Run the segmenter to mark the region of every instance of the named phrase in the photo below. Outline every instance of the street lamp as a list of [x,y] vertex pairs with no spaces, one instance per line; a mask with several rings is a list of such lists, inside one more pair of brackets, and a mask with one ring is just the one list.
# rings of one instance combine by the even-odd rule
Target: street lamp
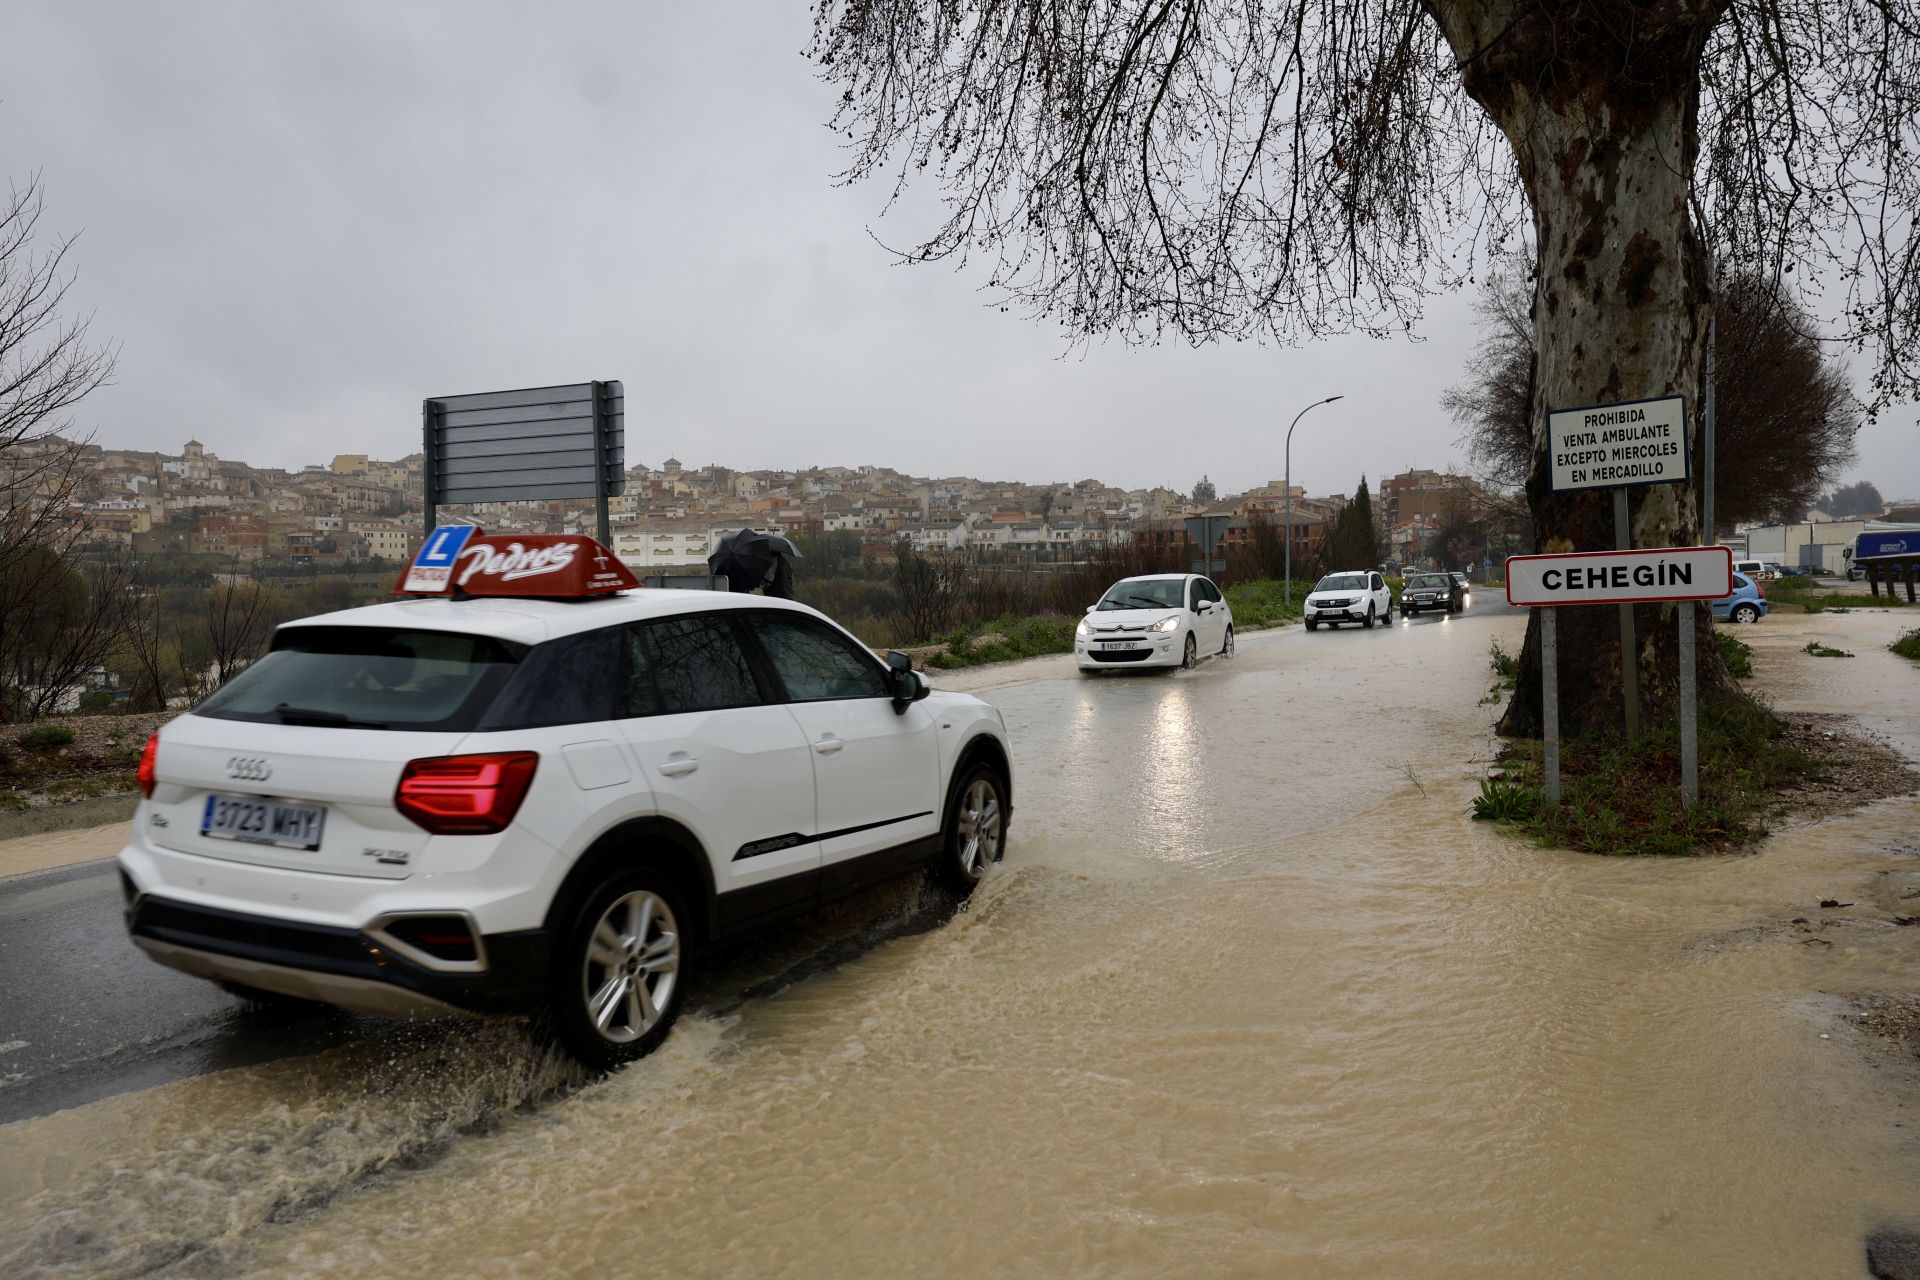
[[1292,538],[1291,515],[1290,450],[1291,434],[1301,418],[1312,408],[1338,400],[1345,397],[1338,395],[1308,405],[1297,414],[1286,433],[1285,452],[1283,537],[1284,547],[1285,580],[1283,590],[1284,603],[1289,607],[1291,603],[1291,546]]

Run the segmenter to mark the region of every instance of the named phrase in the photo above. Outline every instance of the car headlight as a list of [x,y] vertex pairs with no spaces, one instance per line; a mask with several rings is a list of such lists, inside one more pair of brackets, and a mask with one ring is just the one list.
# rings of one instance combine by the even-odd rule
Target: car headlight
[[1083,618],[1076,626],[1075,631],[1076,636],[1083,638],[1089,637],[1094,633],[1089,621]]
[[1180,627],[1182,619],[1178,614],[1161,620],[1146,628],[1147,632],[1164,634],[1175,631]]

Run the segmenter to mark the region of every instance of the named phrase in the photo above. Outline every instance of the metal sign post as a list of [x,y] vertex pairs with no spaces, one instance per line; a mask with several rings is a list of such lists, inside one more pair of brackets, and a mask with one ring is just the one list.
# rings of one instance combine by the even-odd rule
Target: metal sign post
[[[1622,663],[1622,679],[1626,738],[1630,744],[1639,737],[1638,659],[1633,604],[1620,604],[1618,610]],[[1626,488],[1616,487],[1613,493],[1616,550],[1631,551],[1632,544]]]
[[1508,604],[1542,608],[1542,689],[1549,803],[1559,802],[1559,751],[1556,622],[1557,606],[1572,604],[1615,604],[1628,609],[1637,603],[1678,602],[1682,778],[1683,799],[1689,807],[1698,800],[1696,639],[1694,629],[1695,601],[1725,598],[1733,589],[1732,550],[1713,546],[1509,557],[1506,563],[1506,591]]
[[1225,557],[1213,555],[1217,545],[1224,551],[1222,543],[1232,518],[1228,515],[1186,517],[1184,524],[1189,538],[1197,547],[1197,555],[1192,564],[1191,572],[1207,575],[1225,572]]
[[1541,624],[1542,693],[1546,797],[1549,806],[1558,806],[1561,793],[1558,682],[1557,675],[1557,608],[1549,606],[1542,609]]
[[1690,808],[1697,803],[1699,795],[1698,778],[1695,607],[1693,600],[1685,600],[1678,605],[1679,684],[1682,784],[1683,807]]
[[[1612,487],[1616,551],[1633,550],[1626,487],[1685,482],[1691,473],[1685,397],[1673,396],[1548,411],[1547,421],[1551,490],[1560,492]],[[1639,735],[1638,657],[1632,604],[1621,604],[1619,614],[1625,732],[1630,743]]]

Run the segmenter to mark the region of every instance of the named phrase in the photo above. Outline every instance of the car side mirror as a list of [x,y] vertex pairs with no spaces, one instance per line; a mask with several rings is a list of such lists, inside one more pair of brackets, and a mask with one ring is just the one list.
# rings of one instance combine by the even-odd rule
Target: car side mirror
[[1214,606],[1210,600],[1204,600],[1197,603],[1195,607],[1197,612],[1210,612]]
[[896,714],[903,714],[909,704],[926,698],[931,692],[931,682],[921,673],[913,670],[911,656],[898,651],[891,651],[888,655],[888,681]]

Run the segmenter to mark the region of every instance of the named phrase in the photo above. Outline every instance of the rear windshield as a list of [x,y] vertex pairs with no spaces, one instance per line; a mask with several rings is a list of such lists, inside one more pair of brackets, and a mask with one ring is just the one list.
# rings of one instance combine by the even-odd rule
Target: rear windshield
[[473,729],[506,680],[526,647],[466,634],[357,627],[303,627],[280,631],[269,654],[230,680],[194,709],[194,714],[219,719],[332,727],[418,731],[465,731]]

